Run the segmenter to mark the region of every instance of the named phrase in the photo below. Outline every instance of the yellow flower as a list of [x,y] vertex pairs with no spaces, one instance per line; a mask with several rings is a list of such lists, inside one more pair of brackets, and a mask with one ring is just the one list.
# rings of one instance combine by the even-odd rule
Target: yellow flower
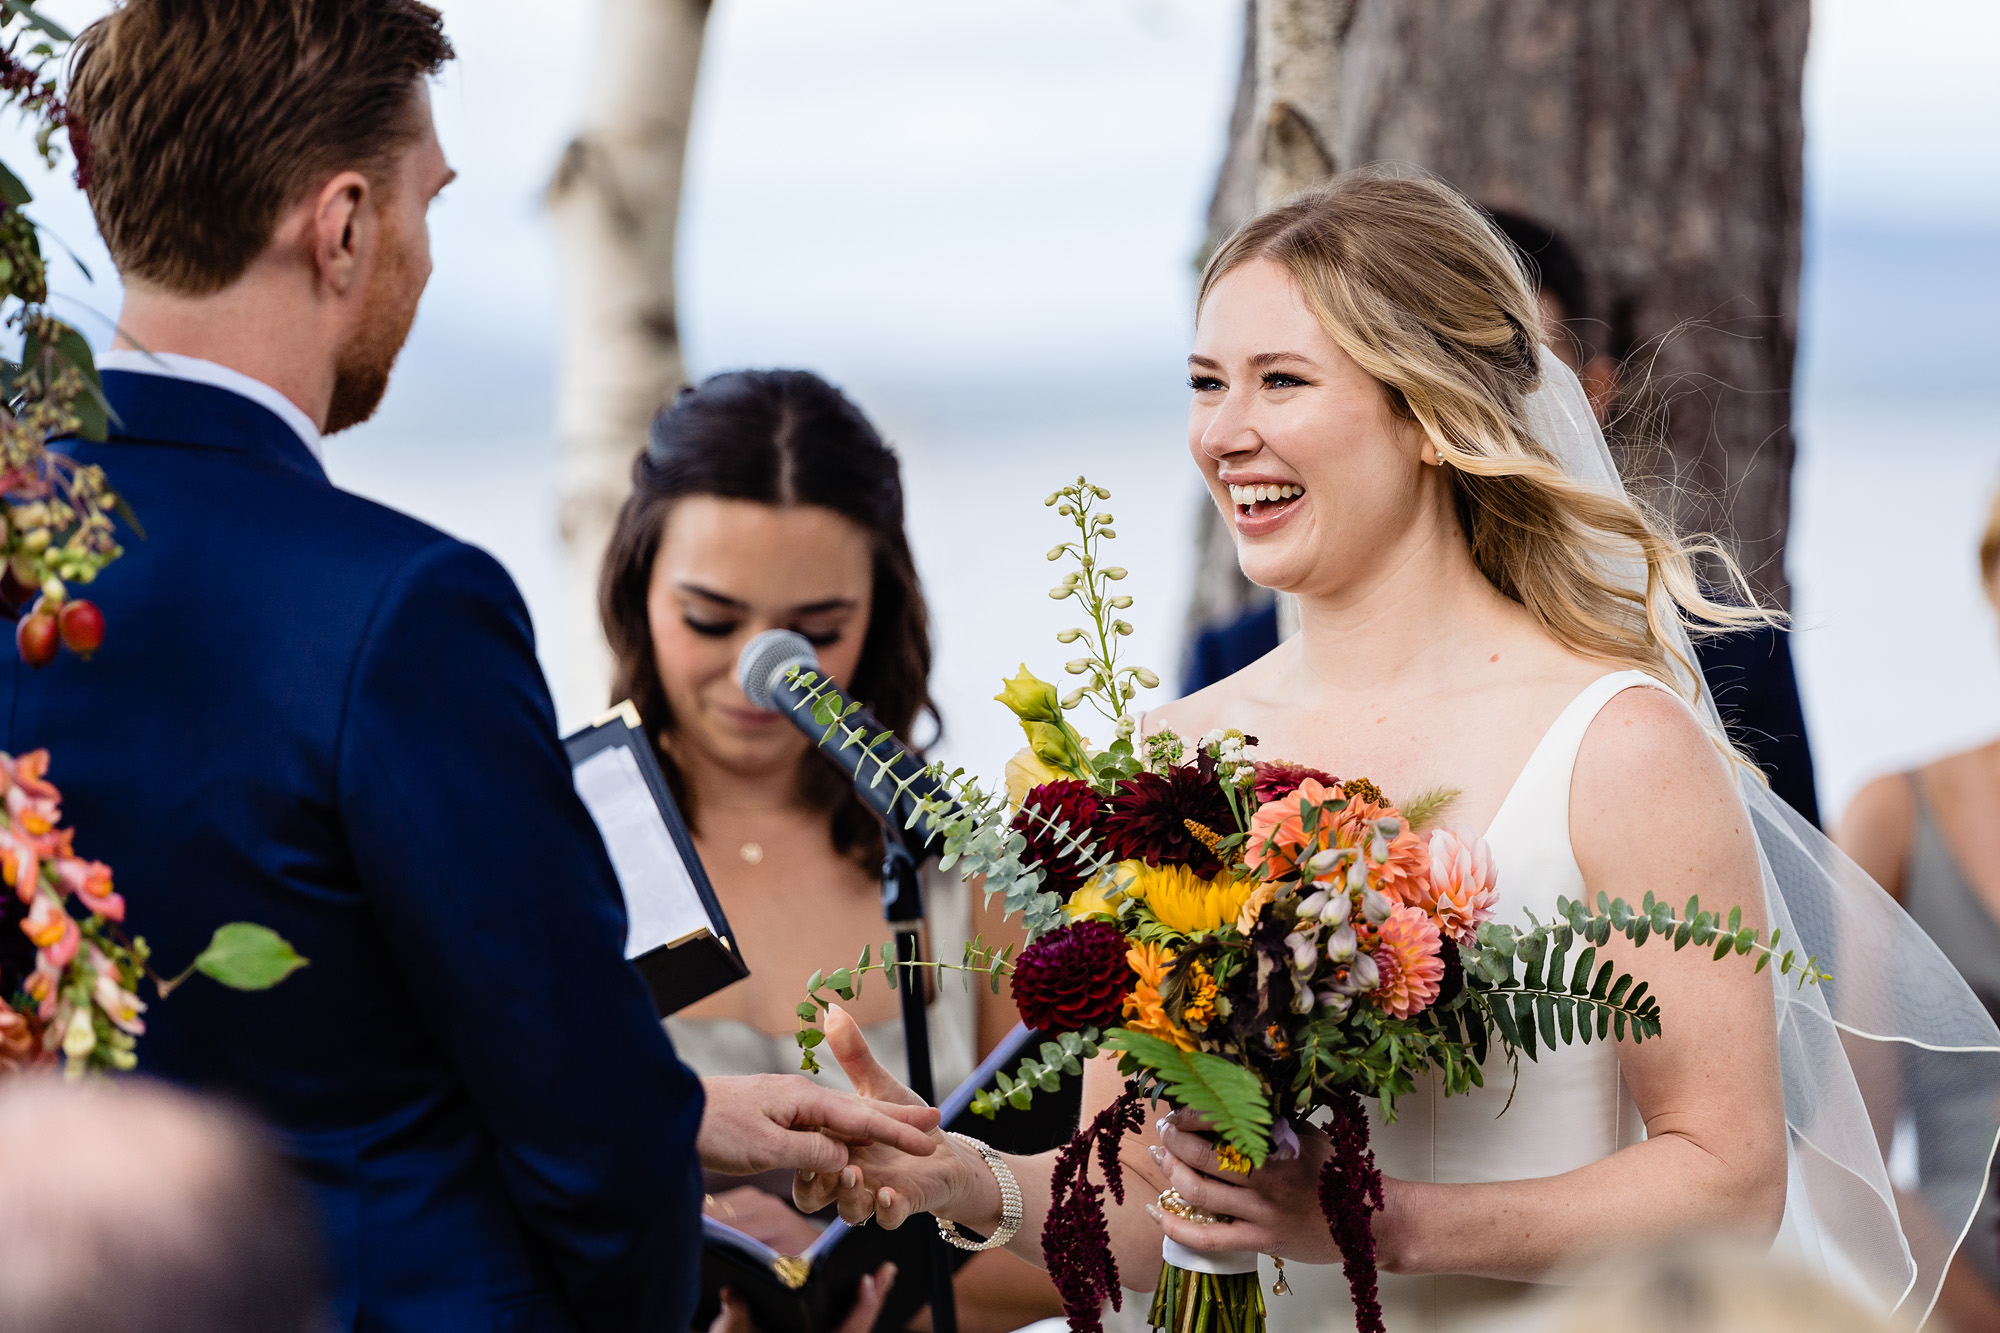
[[1225,873],[1212,880],[1200,877],[1184,866],[1140,866],[1128,893],[1144,900],[1161,924],[1183,935],[1196,936],[1233,924],[1256,887],[1255,882]]
[[1133,876],[1127,867],[1136,863],[1127,862],[1114,865],[1101,872],[1074,892],[1066,903],[1066,912],[1071,920],[1094,916],[1108,918],[1115,917],[1118,900],[1124,896],[1132,881]]
[[1059,722],[1063,720],[1058,694],[1054,685],[1034,677],[1022,663],[1018,676],[1003,683],[1003,692],[994,698],[1004,704],[1024,722]]
[[[1087,780],[1091,777],[1088,742],[1066,720],[1054,686],[1035,677],[1023,666],[1015,678],[1004,683],[1003,692],[995,697],[1019,718],[1033,756],[1056,777],[1069,777]],[[1025,791],[1013,797],[1017,806]]]
[[1024,748],[1009,760],[1005,769],[1005,777],[1011,806],[1017,810],[1023,803],[1029,791],[1035,787],[1059,780],[1065,776],[1042,761],[1032,749]]

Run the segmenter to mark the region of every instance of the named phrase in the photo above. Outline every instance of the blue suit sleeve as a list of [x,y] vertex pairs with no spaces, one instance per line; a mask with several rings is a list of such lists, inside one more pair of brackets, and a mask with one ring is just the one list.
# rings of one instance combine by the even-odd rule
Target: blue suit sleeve
[[445,540],[421,551],[392,578],[371,621],[350,686],[340,754],[340,802],[359,878],[416,998],[420,1022],[442,1046],[491,1136],[500,1173],[524,1224],[560,1273],[573,1311],[585,1329],[688,1328],[696,1295],[700,1185],[695,1142],[703,1107],[699,1081],[676,1058],[638,972],[624,960],[623,901],[600,836],[574,789],[522,601],[508,576],[489,555]]

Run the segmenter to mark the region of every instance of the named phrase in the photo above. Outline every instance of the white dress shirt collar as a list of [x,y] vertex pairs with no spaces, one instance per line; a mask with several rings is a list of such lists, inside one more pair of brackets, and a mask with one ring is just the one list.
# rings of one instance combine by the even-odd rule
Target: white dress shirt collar
[[292,401],[272,386],[221,364],[209,360],[173,353],[156,353],[130,349],[112,349],[96,356],[97,369],[150,374],[202,383],[236,393],[270,410],[295,432],[316,460],[324,466],[322,436],[313,421]]

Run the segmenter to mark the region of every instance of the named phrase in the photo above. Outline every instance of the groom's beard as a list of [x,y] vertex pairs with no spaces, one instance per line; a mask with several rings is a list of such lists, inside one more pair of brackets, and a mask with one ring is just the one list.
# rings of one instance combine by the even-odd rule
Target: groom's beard
[[357,425],[371,417],[384,396],[394,363],[412,327],[424,285],[411,282],[407,250],[392,244],[371,278],[361,324],[339,354],[325,431],[329,435]]

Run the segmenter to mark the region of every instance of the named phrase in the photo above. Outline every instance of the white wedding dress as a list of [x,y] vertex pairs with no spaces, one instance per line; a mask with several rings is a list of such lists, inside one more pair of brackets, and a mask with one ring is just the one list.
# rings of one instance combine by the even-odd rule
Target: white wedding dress
[[[1804,988],[1771,972],[1785,1104],[1788,1174],[1785,1215],[1774,1252],[1913,1324],[1929,1316],[1944,1274],[1986,1195],[2000,1130],[2000,1029],[1937,947],[1894,901],[1745,767],[1736,787],[1758,842],[1767,919],[1802,956],[1814,955],[1831,979]],[[1574,1169],[1642,1139],[1644,1131],[1621,1079],[1614,1045],[1565,1046],[1521,1064],[1518,1087],[1502,1063],[1488,1069],[1488,1087],[1448,1100],[1431,1087],[1401,1101],[1394,1125],[1372,1124],[1378,1164],[1388,1176],[1439,1183],[1544,1177]],[[1662,685],[1642,672],[1617,672],[1594,681],[1564,710],[1538,745],[1487,833],[1499,879],[1499,919],[1520,924],[1524,907],[1548,919],[1558,896],[1584,892],[1568,834],[1569,784],[1581,739],[1606,702],[1625,688]],[[1531,433],[1572,478],[1622,496],[1624,487],[1576,377],[1544,347],[1541,383],[1522,405]],[[1535,1286],[1459,1276],[1408,1278],[1384,1275],[1381,1300],[1390,1333],[1501,1325]],[[1288,1295],[1267,1295],[1271,1333],[1346,1333],[1355,1326],[1344,1276],[1337,1266],[1290,1265]],[[1688,634],[1635,553],[1607,571],[1653,608],[1680,663],[1695,661]],[[1932,1126],[1910,1181],[1891,1184],[1885,1128],[1901,1119]],[[1711,696],[1683,665],[1678,694],[1720,744],[1726,739]],[[1952,1105],[1988,1108],[1946,1123],[1933,1113],[1947,1095]],[[1277,1275],[1267,1257],[1260,1264],[1267,1294]]]
[[[1587,1165],[1644,1138],[1644,1128],[1623,1082],[1614,1044],[1597,1042],[1540,1050],[1538,1061],[1521,1060],[1518,1083],[1497,1052],[1486,1065],[1486,1085],[1466,1095],[1445,1098],[1434,1074],[1398,1103],[1396,1121],[1385,1125],[1369,1102],[1371,1138],[1379,1169],[1395,1179],[1432,1183],[1464,1183],[1547,1177]],[[1543,921],[1555,918],[1557,897],[1582,898],[1585,886],[1569,840],[1571,778],[1584,735],[1605,705],[1626,688],[1666,688],[1642,671],[1621,671],[1601,676],[1578,694],[1544,733],[1484,834],[1494,857],[1499,894],[1494,919],[1526,926],[1528,911]],[[1418,1333],[1489,1319],[1536,1289],[1532,1285],[1461,1276],[1402,1277],[1386,1274],[1381,1279],[1382,1304],[1389,1333]],[[1340,1268],[1287,1264],[1289,1295],[1269,1295],[1275,1276],[1264,1259],[1270,1333],[1350,1333],[1354,1326],[1346,1279]]]

